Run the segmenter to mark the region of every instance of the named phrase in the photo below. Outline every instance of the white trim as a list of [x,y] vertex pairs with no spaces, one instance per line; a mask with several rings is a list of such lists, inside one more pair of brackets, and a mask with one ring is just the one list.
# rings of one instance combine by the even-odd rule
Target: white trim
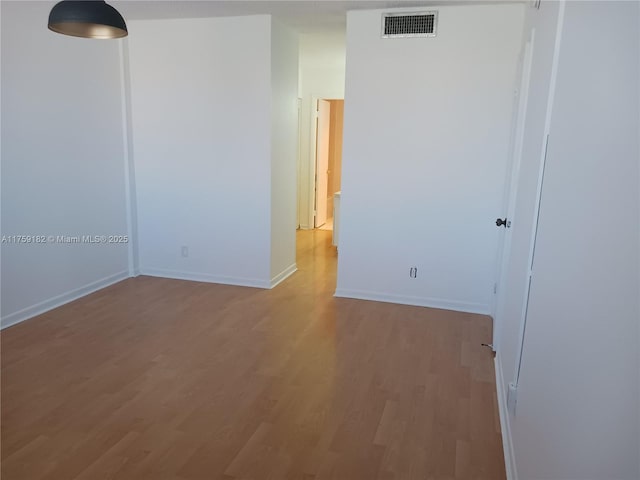
[[268,280],[238,277],[230,277],[197,272],[187,272],[153,268],[149,269],[141,268],[140,275],[191,281],[222,284],[267,289],[271,288],[271,282]]
[[271,279],[270,288],[274,288],[275,287],[286,279],[297,271],[297,267],[296,263],[293,263]]
[[490,305],[456,301],[426,297],[420,297],[391,294],[354,290],[346,290],[342,289],[336,291],[334,295],[336,297],[352,298],[357,299],[391,303],[425,307],[448,310],[485,315],[490,315]]
[[307,220],[306,224],[311,228],[315,228],[316,176],[317,161],[316,157],[317,153],[317,132],[318,110],[318,101],[324,98],[313,95],[311,97],[311,114],[309,138],[309,164],[308,193],[308,203]]
[[503,372],[498,353],[494,358],[494,365],[496,380],[496,389],[501,429],[504,458],[505,462],[506,476],[507,480],[518,480],[513,441],[510,428],[510,417],[507,409],[506,392]]
[[83,286],[51,298],[20,310],[11,314],[7,315],[0,320],[0,324],[2,329],[6,328],[56,308],[119,282],[129,277],[128,271],[122,271],[117,273],[92,282]]

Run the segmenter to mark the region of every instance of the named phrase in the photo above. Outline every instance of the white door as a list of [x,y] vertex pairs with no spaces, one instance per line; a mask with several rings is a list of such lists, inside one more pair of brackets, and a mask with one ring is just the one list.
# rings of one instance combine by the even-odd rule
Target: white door
[[325,224],[327,220],[328,173],[329,159],[330,114],[330,102],[322,99],[317,101],[316,156],[316,171],[315,194],[315,210],[314,225],[316,228]]
[[511,251],[511,242],[510,227],[514,217],[518,182],[520,172],[526,115],[528,104],[530,79],[532,64],[533,46],[535,31],[524,48],[522,60],[522,75],[518,95],[518,103],[515,121],[512,149],[512,163],[507,194],[507,209],[503,218],[495,220],[502,225],[498,227],[503,229],[504,233],[498,253],[498,279],[496,283],[497,302],[494,306],[494,317],[496,324],[493,329],[493,344],[495,349],[498,344],[497,334],[502,330],[497,323],[501,322],[504,309],[504,295],[500,294],[504,292],[507,279],[506,267]]

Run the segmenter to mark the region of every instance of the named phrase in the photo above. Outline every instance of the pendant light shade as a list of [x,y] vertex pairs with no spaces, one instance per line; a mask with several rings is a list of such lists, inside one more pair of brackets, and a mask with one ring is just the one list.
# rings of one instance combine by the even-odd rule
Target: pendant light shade
[[81,1],[65,0],[56,4],[52,9],[49,16],[48,28],[55,32],[67,35],[79,37],[101,39],[111,39],[125,37],[128,33],[125,21],[118,11],[104,1],[98,0],[87,0]]

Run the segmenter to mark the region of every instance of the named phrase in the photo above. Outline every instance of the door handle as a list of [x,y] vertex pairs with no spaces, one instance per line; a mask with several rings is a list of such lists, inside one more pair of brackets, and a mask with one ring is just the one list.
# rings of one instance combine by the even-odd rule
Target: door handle
[[511,222],[506,218],[503,219],[499,218],[498,218],[495,223],[496,223],[496,226],[501,227],[499,226],[503,226],[506,228],[510,227]]

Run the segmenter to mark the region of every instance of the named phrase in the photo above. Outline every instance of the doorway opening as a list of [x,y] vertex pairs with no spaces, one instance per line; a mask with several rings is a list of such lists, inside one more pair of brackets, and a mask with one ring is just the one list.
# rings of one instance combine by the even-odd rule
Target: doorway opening
[[314,206],[314,228],[333,231],[338,223],[334,220],[339,214],[339,199],[341,192],[341,176],[342,154],[344,99],[316,99],[315,144],[315,183]]
[[334,214],[335,203],[334,196],[341,188],[342,140],[342,122],[344,107],[346,52],[346,31],[342,29],[328,31],[299,34],[299,140],[297,209],[298,213],[297,227],[301,230],[309,230],[334,229],[336,225]]

